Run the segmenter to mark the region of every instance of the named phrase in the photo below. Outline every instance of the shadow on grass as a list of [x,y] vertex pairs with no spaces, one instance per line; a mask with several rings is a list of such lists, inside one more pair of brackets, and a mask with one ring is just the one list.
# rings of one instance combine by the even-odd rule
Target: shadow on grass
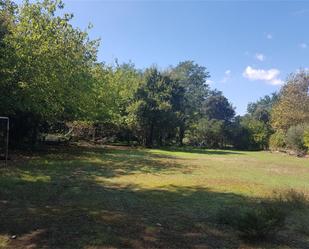
[[[15,167],[0,170],[0,234],[17,235],[17,239],[10,241],[7,248],[44,248],[48,249],[57,248],[83,249],[106,248],[239,248],[241,243],[233,230],[215,224],[215,217],[218,209],[222,207],[236,207],[253,205],[257,200],[253,200],[231,193],[223,193],[213,192],[206,188],[170,186],[166,189],[148,190],[135,185],[122,186],[118,185],[104,186],[95,181],[96,176],[103,176],[107,178],[121,174],[128,174],[148,172],[162,172],[181,165],[169,165],[164,167],[164,157],[150,154],[140,151],[100,150],[85,149],[70,151],[70,149],[62,154],[58,153],[48,153],[25,165],[21,163]],[[293,248],[309,248],[309,243],[305,241],[294,241]],[[288,245],[293,242],[280,240],[273,243]],[[91,161],[92,152],[100,161]]]
[[225,150],[207,149],[200,148],[186,147],[165,147],[160,149],[163,150],[173,152],[177,152],[194,153],[198,154],[215,155],[242,155],[246,152],[230,150]]

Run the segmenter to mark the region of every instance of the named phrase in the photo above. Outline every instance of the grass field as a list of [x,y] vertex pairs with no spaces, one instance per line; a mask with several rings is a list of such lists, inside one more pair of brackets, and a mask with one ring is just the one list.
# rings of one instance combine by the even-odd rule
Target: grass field
[[134,248],[258,248],[309,248],[309,235],[297,232],[289,227],[285,228],[271,241],[250,243],[240,239],[234,229],[216,222],[216,216],[219,210],[253,205],[272,196],[274,191],[283,192],[292,189],[309,194],[309,160],[305,158],[298,158],[280,154],[265,152],[245,152],[241,151],[172,149],[160,150],[132,149],[124,147],[112,147],[102,148],[101,147],[76,147],[52,148],[36,154],[19,156],[10,162],[9,169],[0,168],[0,248],[29,248],[33,249],[68,248],[73,249]]

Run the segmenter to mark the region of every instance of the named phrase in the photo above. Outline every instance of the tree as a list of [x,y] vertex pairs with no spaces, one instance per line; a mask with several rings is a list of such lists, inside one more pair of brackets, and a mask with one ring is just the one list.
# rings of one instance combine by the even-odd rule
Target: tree
[[286,147],[286,135],[283,131],[279,130],[278,131],[271,135],[269,141],[269,148],[272,150],[278,150],[282,149]]
[[96,59],[98,41],[89,39],[87,32],[73,27],[70,22],[73,16],[67,13],[62,16],[56,15],[57,10],[62,9],[63,5],[61,1],[46,0],[41,2],[31,3],[25,0],[22,5],[18,6],[17,11],[7,11],[13,8],[2,8],[1,16],[9,17],[5,23],[6,33],[3,47],[7,50],[3,53],[5,59],[10,58],[2,71],[6,80],[0,82],[0,87],[8,94],[1,97],[2,109],[9,110],[9,114],[14,120],[16,134],[21,130],[28,119],[31,127],[32,132],[34,137],[41,122],[53,122],[57,120],[69,120],[87,118],[93,97],[92,92],[92,80],[91,69]]
[[304,139],[304,135],[305,129],[304,125],[299,124],[295,126],[291,126],[288,130],[286,134],[286,138],[285,141],[288,148],[291,149],[301,155],[307,150]]
[[274,106],[271,113],[272,117],[272,124],[273,128],[277,130],[281,130],[285,132],[292,126],[304,123],[309,122],[309,97],[308,93],[309,87],[309,72],[302,71],[294,74],[291,74],[286,83],[280,91],[279,96],[279,100]]
[[206,68],[197,64],[192,61],[185,61],[180,63],[170,71],[170,74],[173,79],[178,81],[183,91],[183,100],[181,105],[179,109],[179,121],[180,119],[178,130],[179,128],[178,141],[181,146],[183,139],[186,130],[195,122],[201,117],[201,107],[203,102],[208,95],[209,91],[209,87],[206,81],[210,76]]
[[16,100],[13,94],[16,88],[16,82],[14,82],[14,75],[16,59],[16,54],[14,48],[8,44],[7,40],[10,33],[9,28],[13,23],[16,12],[16,6],[13,2],[5,0],[0,0],[0,87],[1,91],[0,98],[0,113],[3,115],[11,115],[14,111],[14,107]]
[[134,96],[142,81],[142,73],[138,71],[132,63],[125,63],[121,65],[111,66],[103,64],[98,64],[93,68],[94,88],[93,86],[94,96],[94,105],[92,109],[94,120],[101,121],[112,123],[119,125],[124,125],[128,114],[127,109],[128,105],[134,100]]
[[233,121],[228,127],[228,136],[230,143],[234,148],[241,149],[249,149],[252,147],[251,144],[252,142],[250,136],[250,130],[245,126],[242,124],[243,117],[239,116],[236,116],[233,120]]
[[206,118],[201,118],[198,122],[193,124],[187,136],[188,139],[190,144],[196,146],[204,146],[208,148],[217,148],[221,147],[222,149],[222,142],[224,138],[224,133],[223,131],[224,127],[224,123],[222,120],[212,119],[210,120]]
[[247,130],[247,135],[249,140],[249,144],[248,148],[251,149],[264,149],[268,148],[268,143],[270,135],[272,134],[269,129],[268,125],[261,121],[254,119],[249,116],[245,116],[241,119],[240,123],[242,127]]
[[209,119],[213,119],[220,120],[225,122],[229,122],[235,115],[235,111],[233,106],[231,105],[226,97],[222,95],[222,92],[215,90],[210,92],[210,94],[203,103],[202,108],[202,113]]
[[278,100],[278,98],[279,98],[277,93],[272,93],[271,95],[267,95],[255,102],[249,103],[247,109],[247,113],[250,114],[251,117],[260,121],[264,122],[265,124],[270,122],[271,116],[271,111],[274,105]]
[[156,68],[151,68],[146,70],[144,77],[144,82],[139,87],[135,95],[134,102],[129,106],[128,110],[130,114],[129,119],[130,124],[133,126],[145,146],[150,147],[156,144],[161,145],[168,138],[170,133],[175,129],[175,120],[176,116],[173,110],[172,102],[173,96],[173,87],[174,81],[170,78],[161,74]]

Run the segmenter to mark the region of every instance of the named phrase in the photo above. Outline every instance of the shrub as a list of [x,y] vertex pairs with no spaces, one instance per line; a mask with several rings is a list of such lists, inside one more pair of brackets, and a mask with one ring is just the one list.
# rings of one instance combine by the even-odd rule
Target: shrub
[[284,208],[289,214],[286,224],[289,229],[302,234],[309,235],[309,200],[307,196],[302,192],[298,192],[292,189],[280,194],[275,198],[275,204],[277,207]]
[[255,206],[243,208],[235,208],[231,207],[222,209],[219,210],[216,217],[217,222],[220,224],[231,226],[239,231],[241,237],[250,240],[256,240],[268,238],[276,234],[277,231],[284,225],[287,214],[286,209],[282,208],[274,203],[262,203]]
[[286,135],[286,143],[288,148],[291,149],[299,154],[299,155],[303,154],[306,150],[306,148],[304,142],[304,126],[302,125],[297,125],[289,128]]
[[[288,227],[296,231],[299,231],[305,234],[308,232],[309,218],[308,214],[309,200],[307,196],[302,192],[298,192],[292,189],[285,192],[274,192],[273,196],[267,201],[256,203],[247,203],[250,205],[245,207],[233,206],[224,207],[219,209],[216,215],[216,222],[223,225],[227,225],[239,231],[241,237],[253,241],[268,238],[275,235],[280,229]],[[304,218],[307,214],[308,218]],[[286,222],[286,226],[284,226]]]
[[268,238],[276,234],[277,231],[284,225],[285,221],[287,215],[284,209],[278,208],[277,206],[269,204],[264,204],[257,207],[245,209],[239,216],[236,222],[236,227],[240,233],[242,237],[251,240],[255,240]]
[[307,196],[302,192],[298,192],[293,189],[291,189],[286,192],[282,193],[281,193],[276,197],[275,198],[275,202],[278,206],[285,207],[290,210],[303,209],[307,207],[309,202]]
[[217,211],[216,218],[216,222],[223,225],[226,225],[234,227],[236,226],[238,218],[239,218],[239,213],[242,211],[238,208],[240,207],[222,207]]
[[272,150],[278,150],[284,148],[286,146],[285,141],[285,134],[281,131],[277,131],[277,132],[271,135],[270,137],[269,144],[269,148]]
[[308,211],[302,210],[302,211],[294,213],[294,215],[290,217],[287,221],[287,226],[292,230],[293,230],[298,233],[306,235],[309,235],[309,215]]

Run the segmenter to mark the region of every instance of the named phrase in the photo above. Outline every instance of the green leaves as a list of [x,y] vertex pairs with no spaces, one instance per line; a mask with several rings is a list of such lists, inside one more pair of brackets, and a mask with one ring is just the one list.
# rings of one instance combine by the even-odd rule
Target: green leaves
[[97,48],[98,44],[97,41],[90,41],[87,32],[83,32],[73,27],[69,22],[73,15],[56,16],[55,13],[58,9],[63,7],[62,1],[45,1],[41,2],[31,3],[26,1],[19,7],[17,13],[12,13],[10,18],[13,20],[8,27],[8,31],[5,40],[5,45],[13,50],[14,64],[8,66],[14,68],[10,84],[15,86],[10,89],[12,96],[15,96],[14,103],[15,108],[14,112],[19,111],[30,111],[45,120],[66,119],[70,119],[87,116],[87,110],[91,89],[91,68],[96,59]]

